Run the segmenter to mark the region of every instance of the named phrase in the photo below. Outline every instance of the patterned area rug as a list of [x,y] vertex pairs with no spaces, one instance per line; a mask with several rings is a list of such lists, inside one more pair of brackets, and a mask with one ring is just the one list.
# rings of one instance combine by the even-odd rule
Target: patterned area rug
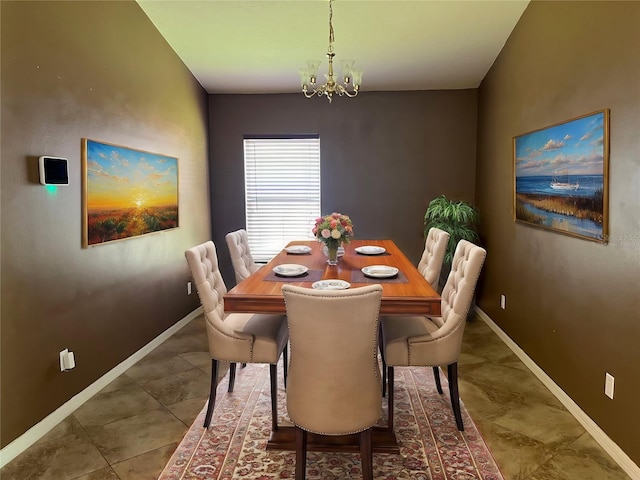
[[[218,394],[210,428],[203,428],[206,407],[198,416],[161,474],[158,480],[210,480],[252,479],[263,480],[294,478],[296,452],[265,450],[271,427],[268,365],[254,365],[238,370],[234,392],[227,393],[228,380],[223,378],[218,387]],[[400,448],[400,455],[374,453],[374,478],[390,480],[504,480],[492,456],[463,405],[462,409],[465,431],[460,433],[456,428],[448,394],[446,378],[441,374],[444,394],[437,394],[431,368],[395,368],[395,432]],[[340,480],[361,478],[360,454],[308,452],[307,480]],[[282,383],[282,369],[279,365],[279,425],[292,425],[286,414],[285,393]],[[386,399],[383,399],[383,411],[379,425],[385,425],[387,416]]]

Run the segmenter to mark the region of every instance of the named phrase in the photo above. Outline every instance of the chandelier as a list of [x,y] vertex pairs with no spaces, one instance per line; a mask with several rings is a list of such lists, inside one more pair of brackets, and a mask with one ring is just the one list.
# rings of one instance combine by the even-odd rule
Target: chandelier
[[326,96],[330,104],[335,93],[339,96],[355,97],[358,93],[362,78],[362,72],[353,69],[354,60],[341,60],[343,85],[334,79],[333,60],[335,55],[333,46],[334,38],[334,31],[332,23],[333,12],[332,3],[333,0],[329,0],[329,44],[327,53],[328,61],[328,73],[325,75],[326,81],[323,85],[316,86],[318,69],[321,62],[316,60],[311,60],[307,61],[307,67],[299,70],[301,79],[302,91],[307,98]]

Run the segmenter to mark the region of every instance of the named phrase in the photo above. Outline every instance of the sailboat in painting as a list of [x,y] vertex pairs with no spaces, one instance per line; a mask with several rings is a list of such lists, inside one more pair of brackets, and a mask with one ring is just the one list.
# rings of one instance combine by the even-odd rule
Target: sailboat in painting
[[568,170],[563,177],[565,181],[561,181],[558,177],[554,176],[550,184],[550,187],[555,190],[571,190],[576,191],[579,187],[579,182],[571,183],[569,181]]

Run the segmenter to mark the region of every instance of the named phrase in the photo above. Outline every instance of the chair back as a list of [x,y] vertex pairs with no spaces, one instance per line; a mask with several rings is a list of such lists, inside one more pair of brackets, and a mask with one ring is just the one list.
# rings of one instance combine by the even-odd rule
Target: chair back
[[315,290],[286,284],[282,288],[286,305],[291,351],[287,389],[287,408],[291,421],[303,430],[326,435],[340,435],[360,432],[377,423],[381,413],[381,376],[377,359],[379,314],[382,288],[379,284],[344,290]]
[[450,236],[449,233],[437,228],[433,227],[429,229],[425,244],[425,248],[421,259],[418,265],[418,269],[425,278],[431,285],[433,289],[437,291],[442,266]]
[[225,316],[223,295],[228,291],[219,270],[218,260],[215,245],[211,240],[184,251],[204,312],[206,321],[210,351],[212,358],[227,360],[228,355],[236,351],[231,344],[233,340],[239,340],[243,342],[251,341],[248,335],[236,332],[224,323]]
[[442,336],[452,333],[460,337],[455,358],[459,356],[465,323],[474,294],[477,283],[486,255],[485,249],[465,240],[460,240],[457,245],[452,262],[451,270],[441,295],[441,319],[433,319],[436,323],[440,320],[441,324],[438,334]]
[[235,272],[236,284],[247,278],[259,268],[255,262],[250,252],[247,232],[243,228],[236,231],[228,233],[225,237],[234,269]]

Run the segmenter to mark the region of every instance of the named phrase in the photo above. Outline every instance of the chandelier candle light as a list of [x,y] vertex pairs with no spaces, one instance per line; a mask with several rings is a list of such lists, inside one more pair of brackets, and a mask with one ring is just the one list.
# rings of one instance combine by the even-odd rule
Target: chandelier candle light
[[337,265],[338,249],[343,243],[347,245],[354,234],[352,221],[349,216],[334,212],[333,214],[317,218],[312,232],[320,242],[324,243],[327,248],[327,252],[328,258],[327,263],[330,265]]
[[354,60],[341,60],[344,86],[340,84],[334,79],[333,60],[335,55],[333,46],[334,38],[334,31],[332,23],[333,11],[332,4],[332,0],[329,0],[329,44],[327,54],[329,64],[327,74],[325,74],[326,82],[320,86],[316,86],[318,70],[321,62],[314,60],[307,61],[307,67],[299,70],[301,79],[302,91],[307,98],[326,96],[330,104],[334,94],[341,96],[354,97],[358,94],[360,85],[362,80],[362,72],[353,69]]

